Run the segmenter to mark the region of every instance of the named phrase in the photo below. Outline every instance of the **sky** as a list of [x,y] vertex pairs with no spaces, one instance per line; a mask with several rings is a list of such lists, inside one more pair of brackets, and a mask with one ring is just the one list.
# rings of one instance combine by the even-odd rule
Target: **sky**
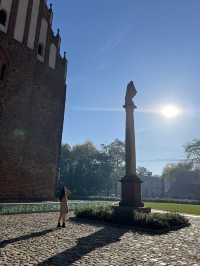
[[[52,0],[54,13],[53,27],[55,31],[60,28],[62,39],[61,52],[67,51],[68,62],[67,95],[63,136],[62,143],[80,144],[90,140],[99,148],[101,143],[108,144],[117,138],[124,140],[125,136],[125,114],[123,107],[127,83],[132,79],[138,92],[134,99],[137,109],[135,113],[136,146],[137,156],[137,165],[146,167],[155,174],[161,174],[164,166],[169,163],[185,158],[184,145],[196,138],[199,138],[200,126],[200,21],[200,0],[194,0],[110,0]],[[182,114],[173,119],[168,119],[153,110],[172,104],[182,109]]]

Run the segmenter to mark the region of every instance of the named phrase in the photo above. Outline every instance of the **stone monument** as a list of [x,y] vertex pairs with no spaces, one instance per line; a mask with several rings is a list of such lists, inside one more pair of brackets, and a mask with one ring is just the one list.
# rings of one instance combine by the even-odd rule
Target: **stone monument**
[[126,172],[125,176],[121,179],[122,194],[121,196],[120,207],[128,207],[134,209],[142,210],[145,212],[150,212],[150,209],[144,208],[144,204],[141,199],[141,181],[136,173],[136,153],[135,140],[134,117],[134,109],[136,109],[133,99],[137,93],[136,89],[132,80],[128,85],[127,88],[124,107],[126,112],[126,132],[125,143],[126,165]]

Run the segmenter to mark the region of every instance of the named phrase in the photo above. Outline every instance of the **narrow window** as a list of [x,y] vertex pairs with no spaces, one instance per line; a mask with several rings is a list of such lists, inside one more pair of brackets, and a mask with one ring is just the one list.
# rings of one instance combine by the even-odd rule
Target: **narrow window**
[[7,14],[5,10],[0,10],[0,23],[1,25],[6,26],[7,16]]
[[57,52],[57,48],[56,48],[55,44],[51,44],[50,48],[49,59],[49,66],[53,69],[55,69],[56,63]]
[[43,46],[44,45],[40,44],[38,46],[38,55],[43,56]]
[[6,65],[4,64],[3,64],[1,69],[0,76],[0,80],[3,81],[5,76],[6,69]]

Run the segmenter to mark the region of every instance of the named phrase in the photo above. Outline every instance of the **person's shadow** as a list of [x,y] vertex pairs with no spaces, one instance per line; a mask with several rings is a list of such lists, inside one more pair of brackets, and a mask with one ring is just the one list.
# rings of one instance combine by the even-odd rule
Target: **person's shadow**
[[30,233],[30,234],[25,235],[14,238],[1,241],[0,242],[0,249],[5,247],[9,244],[15,243],[19,241],[29,240],[27,239],[29,239],[43,236],[56,230],[56,229],[52,228],[54,229],[46,229],[42,231]]
[[126,228],[117,228],[117,227],[111,230],[111,226],[105,226],[104,228],[88,236],[80,238],[77,241],[77,245],[58,254],[38,264],[37,266],[42,266],[49,265],[54,266],[70,265],[81,258],[83,256],[89,253],[94,250],[105,246],[115,242],[120,241],[120,237],[122,237],[124,233],[126,233],[128,229]]
[[[53,266],[59,266],[66,265],[64,266],[70,265],[80,259],[85,255],[89,253],[94,250],[119,241],[122,236],[127,232],[131,230],[131,231],[135,231],[134,227],[115,226],[111,226],[107,224],[104,224],[96,222],[87,221],[87,220],[83,221],[78,219],[69,219],[73,222],[78,223],[84,224],[83,223],[102,226],[105,226],[98,231],[85,237],[79,238],[77,242],[76,246],[75,246],[55,255],[40,263],[36,266],[46,266],[44,265]],[[26,240],[43,236],[54,231],[59,229],[54,228],[52,229],[48,229],[38,232],[30,233],[30,234],[18,237],[12,239],[4,240],[0,243],[0,248],[4,248],[6,245],[14,243],[19,241]],[[136,230],[139,234],[155,234],[150,232],[143,232]]]

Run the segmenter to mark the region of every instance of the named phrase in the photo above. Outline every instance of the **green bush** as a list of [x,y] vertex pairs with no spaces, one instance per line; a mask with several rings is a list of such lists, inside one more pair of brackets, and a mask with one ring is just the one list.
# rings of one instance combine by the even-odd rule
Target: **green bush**
[[75,214],[77,218],[85,218],[90,220],[94,220],[112,223],[114,224],[125,225],[142,228],[153,230],[168,230],[166,231],[172,230],[190,225],[188,219],[183,216],[179,214],[173,213],[151,213],[147,214],[147,213],[138,212],[128,209],[118,208],[110,206],[83,206],[75,209]]
[[[20,214],[37,213],[54,212],[58,212],[60,209],[60,203],[58,202],[45,202],[41,203],[17,203],[19,204],[11,203],[0,203],[0,215],[16,214]],[[89,206],[93,205],[96,206],[101,205],[109,206],[113,203],[111,202],[92,202],[92,203],[88,201],[71,201],[70,199],[69,204],[69,206],[70,210],[74,210],[78,205],[78,207],[83,206]]]

